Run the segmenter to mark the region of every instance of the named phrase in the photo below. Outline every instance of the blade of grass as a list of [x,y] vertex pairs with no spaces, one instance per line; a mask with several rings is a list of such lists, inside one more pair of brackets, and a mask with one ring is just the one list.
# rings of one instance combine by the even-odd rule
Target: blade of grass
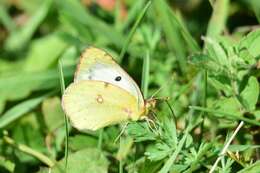
[[115,8],[114,13],[114,28],[115,26],[116,30],[119,30],[121,22],[120,24],[120,18],[121,12],[120,14],[121,10],[121,1],[120,0],[116,0]]
[[9,32],[13,32],[14,31],[16,27],[15,24],[9,15],[5,7],[2,7],[4,6],[0,4],[0,20],[1,22],[4,26]]
[[119,60],[120,62],[123,58],[125,54],[131,40],[134,34],[135,33],[138,26],[142,20],[144,16],[151,4],[151,1],[148,1],[143,9],[140,13],[131,30],[128,36],[127,37],[126,41],[124,43],[121,51],[119,56]]
[[141,87],[144,98],[146,99],[148,95],[148,91],[149,79],[150,59],[150,54],[149,50],[147,50],[146,55],[143,59],[143,63],[142,76],[142,80]]
[[[64,116],[65,130],[65,134],[66,132],[65,139],[65,170],[67,170],[68,154],[69,137],[69,124],[67,115],[64,112]],[[65,86],[64,77],[62,65],[62,59],[59,59],[58,64],[59,76],[60,80],[61,92],[62,96],[65,90]]]
[[197,42],[192,36],[186,27],[180,15],[176,15],[172,9],[171,10],[170,6],[166,6],[168,7],[168,10],[172,17],[171,16],[171,20],[174,26],[175,25],[179,29],[181,34],[186,42],[188,46],[193,53],[200,51],[201,49],[198,43]]
[[35,98],[26,100],[26,101],[21,102],[18,104],[14,106],[4,113],[0,118],[0,129],[5,127],[11,123],[15,121],[19,118],[21,117],[33,109],[37,106],[45,99],[56,92],[55,90],[55,92],[51,92],[47,94],[40,97]]
[[121,26],[120,30],[123,31],[128,28],[129,28],[129,26],[136,18],[144,5],[145,1],[146,0],[137,0],[139,1],[135,1],[134,6],[133,4],[129,10],[128,9],[128,14],[126,19],[122,24],[122,28]]
[[[254,120],[240,116],[237,116],[233,114],[225,112],[213,110],[208,108],[205,108],[197,106],[189,106],[190,109],[199,110],[199,111],[203,111],[214,114],[220,114],[224,116],[219,116],[215,115],[215,117],[222,118],[230,119],[235,120],[239,120],[244,121],[250,124],[260,126],[260,122],[257,122],[257,120]],[[207,114],[208,116],[211,114]]]
[[160,16],[158,18],[160,21],[160,25],[162,25],[162,27],[166,36],[166,40],[169,47],[171,51],[175,53],[177,58],[177,61],[180,67],[180,71],[183,73],[187,72],[186,71],[186,49],[184,45],[183,39],[181,38],[180,29],[179,31],[180,26],[178,26],[178,24],[172,22],[172,18],[176,18],[173,13],[170,13],[169,10],[170,9],[168,6],[167,2],[163,0],[155,0],[153,6],[154,4],[155,11],[159,14],[156,16]]
[[[204,73],[203,78],[204,76],[203,83],[203,102],[202,104],[204,108],[207,108],[207,93],[208,79],[207,81],[208,77],[207,70],[204,70]],[[199,139],[200,143],[202,142],[204,127],[204,123],[206,115],[206,112],[203,111],[202,114],[202,118],[203,120],[200,126],[201,131],[200,134]]]
[[99,134],[98,140],[98,144],[97,148],[101,151],[102,149],[103,137],[103,133],[104,129],[100,129]]
[[[22,99],[29,96],[32,91],[46,90],[55,89],[60,86],[59,85],[59,77],[58,73],[57,68],[53,69],[43,70],[45,71],[33,72],[22,72],[13,70],[13,73],[10,73],[10,75],[2,76],[0,76],[0,83],[1,99],[6,100],[12,101],[15,100]],[[65,71],[64,74],[65,78],[69,78],[72,76],[74,68],[71,67],[73,66],[68,66]],[[15,91],[17,92],[12,92]]]
[[[125,40],[124,36],[120,33],[116,31],[114,27],[109,25],[99,18],[89,13],[85,8],[79,1],[71,0],[66,0],[62,1],[56,1],[60,8],[60,15],[65,16],[63,17],[69,16],[72,18],[69,20],[74,20],[80,23],[84,26],[87,27],[93,32],[100,35],[104,36],[104,38],[106,38],[116,46],[119,48],[121,48],[123,44],[123,40]],[[73,13],[70,12],[73,11]]]

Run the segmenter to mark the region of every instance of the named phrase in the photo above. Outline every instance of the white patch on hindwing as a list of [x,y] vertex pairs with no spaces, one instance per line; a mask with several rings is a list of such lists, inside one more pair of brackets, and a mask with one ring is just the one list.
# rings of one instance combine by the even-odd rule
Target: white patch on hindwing
[[103,81],[112,84],[121,88],[127,91],[133,95],[138,99],[139,95],[138,94],[138,89],[136,85],[133,81],[119,66],[113,65],[109,65],[100,63],[96,63],[85,71],[80,73],[79,76],[78,75],[76,79],[77,81],[84,80],[92,80]]

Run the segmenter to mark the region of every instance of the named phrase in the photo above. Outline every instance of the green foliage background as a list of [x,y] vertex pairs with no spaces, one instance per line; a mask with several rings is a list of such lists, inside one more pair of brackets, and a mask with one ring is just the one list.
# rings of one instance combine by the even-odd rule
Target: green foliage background
[[[111,172],[148,173],[209,172],[218,157],[220,161],[214,171],[219,172],[253,172],[260,170],[259,153],[259,137],[260,115],[259,102],[260,52],[260,32],[258,24],[260,20],[260,2],[256,0],[191,0],[175,1],[155,0],[151,1],[141,0],[136,1],[122,0],[127,15],[122,19],[122,2],[117,0],[113,10],[107,10],[94,2],[71,0],[20,0],[16,1],[2,0],[0,4],[0,150],[0,172],[17,172],[22,173],[35,172],[42,173],[47,172],[96,173]],[[154,123],[140,122],[130,122],[119,141],[114,142],[121,130],[121,125],[111,126],[96,132],[82,133],[69,126],[69,138],[66,134],[63,112],[61,108],[61,88],[60,80],[63,74],[66,87],[73,79],[73,74],[81,52],[88,46],[94,45],[107,51],[114,56],[118,63],[140,84],[145,98],[149,98],[161,88],[156,97],[169,97],[169,101],[159,101],[152,117]],[[233,132],[239,124],[241,125],[238,133]],[[68,149],[65,141],[68,140]],[[227,150],[222,150],[225,145]]]

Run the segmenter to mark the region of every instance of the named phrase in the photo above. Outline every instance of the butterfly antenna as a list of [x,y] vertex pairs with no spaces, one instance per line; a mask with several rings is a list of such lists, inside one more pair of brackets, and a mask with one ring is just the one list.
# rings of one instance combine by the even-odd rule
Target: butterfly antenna
[[166,103],[170,110],[174,120],[176,126],[177,126],[176,121],[176,116],[173,109],[168,100],[165,100]]
[[115,144],[123,134],[125,132],[126,128],[129,123],[127,121],[126,125],[125,123],[121,131],[114,141]]

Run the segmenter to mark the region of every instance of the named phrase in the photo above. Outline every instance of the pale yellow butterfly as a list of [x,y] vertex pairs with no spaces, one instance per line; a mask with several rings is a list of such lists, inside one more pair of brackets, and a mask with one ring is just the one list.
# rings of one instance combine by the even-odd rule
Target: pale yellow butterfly
[[123,122],[130,120],[135,121],[142,119],[144,119],[148,112],[149,107],[155,103],[152,101],[145,101],[139,88],[135,82],[113,59],[109,54],[102,50],[94,47],[89,47],[82,54],[74,76],[74,82],[67,87],[62,97],[62,106],[64,111],[69,118],[72,125],[74,127],[81,131],[92,130],[96,130],[106,126]]

